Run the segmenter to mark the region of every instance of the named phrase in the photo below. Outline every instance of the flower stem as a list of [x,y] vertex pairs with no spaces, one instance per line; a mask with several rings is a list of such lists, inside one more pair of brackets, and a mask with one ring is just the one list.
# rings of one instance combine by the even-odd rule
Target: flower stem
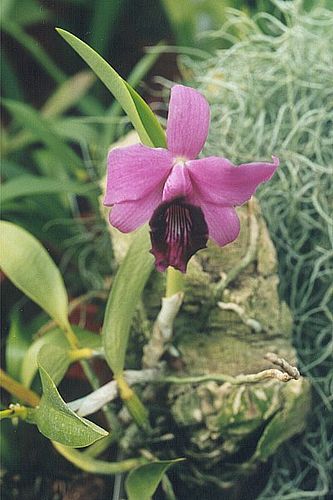
[[168,267],[167,271],[166,284],[166,291],[165,295],[166,297],[170,297],[174,295],[179,292],[182,292],[184,289],[184,274],[177,270],[176,270],[172,267]]
[[73,350],[79,349],[79,341],[72,328],[72,327],[68,321],[68,323],[67,325],[63,327],[63,330],[67,339],[68,342]]
[[[86,357],[82,359],[79,362],[88,381],[93,389],[96,390],[101,386],[99,380]],[[116,417],[108,406],[103,406],[102,410],[110,428],[112,431],[117,433],[119,429],[119,425]],[[69,325],[65,332],[68,341],[73,349],[73,351],[77,353],[80,351],[79,345],[79,341],[77,337],[70,324]],[[84,349],[80,350],[84,351]]]
[[70,462],[77,467],[87,472],[98,474],[106,474],[106,475],[126,472],[147,462],[145,458],[141,457],[129,459],[119,462],[111,462],[98,460],[74,449],[64,446],[56,442],[52,442],[53,445],[58,452]]
[[34,392],[28,389],[8,375],[0,368],[0,387],[2,387],[8,392],[22,401],[34,407],[38,405],[40,399],[38,395]]
[[7,418],[19,417],[20,418],[24,420],[27,416],[28,412],[28,409],[24,406],[22,406],[18,404],[11,404],[8,409],[0,411],[0,420]]
[[[85,359],[80,361],[80,364],[83,370],[86,377],[94,391],[100,387],[100,383],[98,378],[90,365],[88,360]],[[117,419],[110,407],[106,405],[102,406],[102,410],[110,428],[114,434],[119,432],[119,424]]]
[[150,426],[148,418],[148,413],[145,407],[140,400],[134,391],[130,387],[124,377],[122,373],[115,377],[117,382],[120,396],[137,425],[142,428],[148,430]]
[[89,359],[93,357],[95,352],[93,349],[89,348],[79,348],[81,349],[76,349],[70,350],[68,354],[71,361],[72,362],[87,359]]

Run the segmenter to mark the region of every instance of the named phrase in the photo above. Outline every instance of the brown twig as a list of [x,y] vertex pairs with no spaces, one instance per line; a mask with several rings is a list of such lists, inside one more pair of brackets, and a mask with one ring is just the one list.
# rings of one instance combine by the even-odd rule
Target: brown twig
[[281,370],[290,376],[291,380],[292,379],[298,380],[300,378],[300,374],[299,370],[295,367],[289,364],[285,359],[279,357],[274,353],[270,352],[265,355],[265,359],[269,360],[272,363],[281,368]]
[[[301,377],[296,367],[291,366],[286,360],[279,358],[274,353],[268,353],[265,357],[275,364],[281,367],[284,371],[274,368],[268,369],[252,374],[242,374],[237,376],[233,376],[225,374],[210,374],[194,376],[186,376],[164,375],[163,368],[124,371],[124,375],[129,386],[137,384],[174,384],[178,385],[185,384],[198,384],[211,381],[222,383],[228,383],[232,385],[254,384],[271,379],[286,383],[291,380],[297,380]],[[118,397],[118,389],[116,381],[111,381],[92,393],[85,397],[70,403],[70,407],[81,416],[86,416],[97,411],[106,404]]]

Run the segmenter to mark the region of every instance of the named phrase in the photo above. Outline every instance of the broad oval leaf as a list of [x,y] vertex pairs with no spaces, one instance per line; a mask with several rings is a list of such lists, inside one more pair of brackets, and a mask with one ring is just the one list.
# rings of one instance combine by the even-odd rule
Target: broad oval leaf
[[140,466],[129,473],[125,483],[125,488],[128,496],[128,500],[150,500],[157,488],[164,474],[172,464],[185,460],[183,459],[174,459],[176,460],[162,461],[158,461]]
[[35,302],[50,315],[59,326],[65,330],[68,326],[68,299],[67,294],[61,274],[53,261],[47,252],[37,239],[25,230],[15,224],[5,221],[0,221],[0,226],[1,244],[2,250],[0,256],[0,266],[11,281],[24,293]]
[[56,386],[58,386],[66,373],[71,362],[69,354],[69,349],[59,347],[59,346],[48,344],[43,346],[40,350],[38,354],[38,364],[44,368]]
[[[22,384],[26,387],[30,387],[38,369],[37,359],[40,351],[44,346],[49,345],[68,350],[70,346],[66,337],[64,336],[59,328],[56,328],[51,330],[33,342],[25,354],[23,359],[20,377]],[[88,347],[94,349],[101,349],[101,337],[94,333],[80,328],[76,326],[72,326],[73,330],[79,342],[81,348]]]
[[95,424],[75,414],[62,399],[58,391],[54,382],[42,364],[45,360],[42,355],[39,361],[39,371],[41,378],[43,389],[43,394],[39,406],[29,410],[28,419],[31,423],[35,423],[42,434],[52,440],[67,446],[75,448],[83,447],[87,446],[108,435],[106,431]]
[[156,117],[149,107],[145,102],[128,83],[123,80],[120,76],[103,58],[84,42],[72,34],[57,27],[57,31],[72,48],[78,53],[110,91],[125,111],[139,135],[142,142],[148,146],[163,147],[167,146],[164,132]]
[[126,351],[132,319],[138,302],[147,281],[153,268],[153,258],[149,251],[151,245],[147,227],[143,226],[134,236],[130,247],[117,272],[107,303],[102,332],[105,355],[108,362],[115,375],[119,374],[123,371]]

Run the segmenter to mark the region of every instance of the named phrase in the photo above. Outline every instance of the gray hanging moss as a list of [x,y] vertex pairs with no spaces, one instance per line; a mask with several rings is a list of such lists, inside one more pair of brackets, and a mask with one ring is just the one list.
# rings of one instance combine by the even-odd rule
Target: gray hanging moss
[[274,1],[279,19],[266,13],[260,14],[251,19],[241,12],[231,9],[227,23],[221,30],[210,35],[221,40],[221,47],[227,39],[232,42],[231,47],[216,52],[212,57],[200,62],[183,57],[181,63],[188,83],[202,91],[211,104],[212,122],[204,155],[222,155],[237,163],[267,159],[273,154],[280,158],[281,164],[273,180],[261,189],[259,197],[270,232],[278,252],[281,297],[287,302],[294,316],[293,341],[297,351],[300,370],[311,380],[315,392],[311,418],[303,438],[297,445],[285,444],[275,458],[268,482],[259,498],[284,500],[309,498],[324,499],[332,490],[332,450],[333,316],[332,282],[333,277],[333,12],[320,7],[321,1],[310,11],[305,11],[302,1],[287,2]]

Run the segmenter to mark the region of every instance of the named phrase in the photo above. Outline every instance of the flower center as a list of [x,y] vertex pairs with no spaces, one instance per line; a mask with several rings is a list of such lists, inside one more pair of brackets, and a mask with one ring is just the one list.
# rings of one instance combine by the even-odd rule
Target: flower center
[[208,236],[208,228],[201,209],[185,202],[184,199],[179,198],[166,203],[162,203],[154,212],[149,224],[151,229],[150,233],[152,245],[151,253],[155,256],[155,262],[157,270],[164,271],[169,265],[185,273],[188,260],[199,250],[206,247]]
[[175,157],[173,160],[173,167],[177,165],[179,165],[185,167],[188,160],[188,158],[179,156],[180,157]]
[[177,163],[174,163],[171,171],[166,181],[163,189],[162,198],[163,202],[167,202],[173,199],[178,198],[185,198],[192,193],[192,187],[187,168],[185,162],[178,159]]

